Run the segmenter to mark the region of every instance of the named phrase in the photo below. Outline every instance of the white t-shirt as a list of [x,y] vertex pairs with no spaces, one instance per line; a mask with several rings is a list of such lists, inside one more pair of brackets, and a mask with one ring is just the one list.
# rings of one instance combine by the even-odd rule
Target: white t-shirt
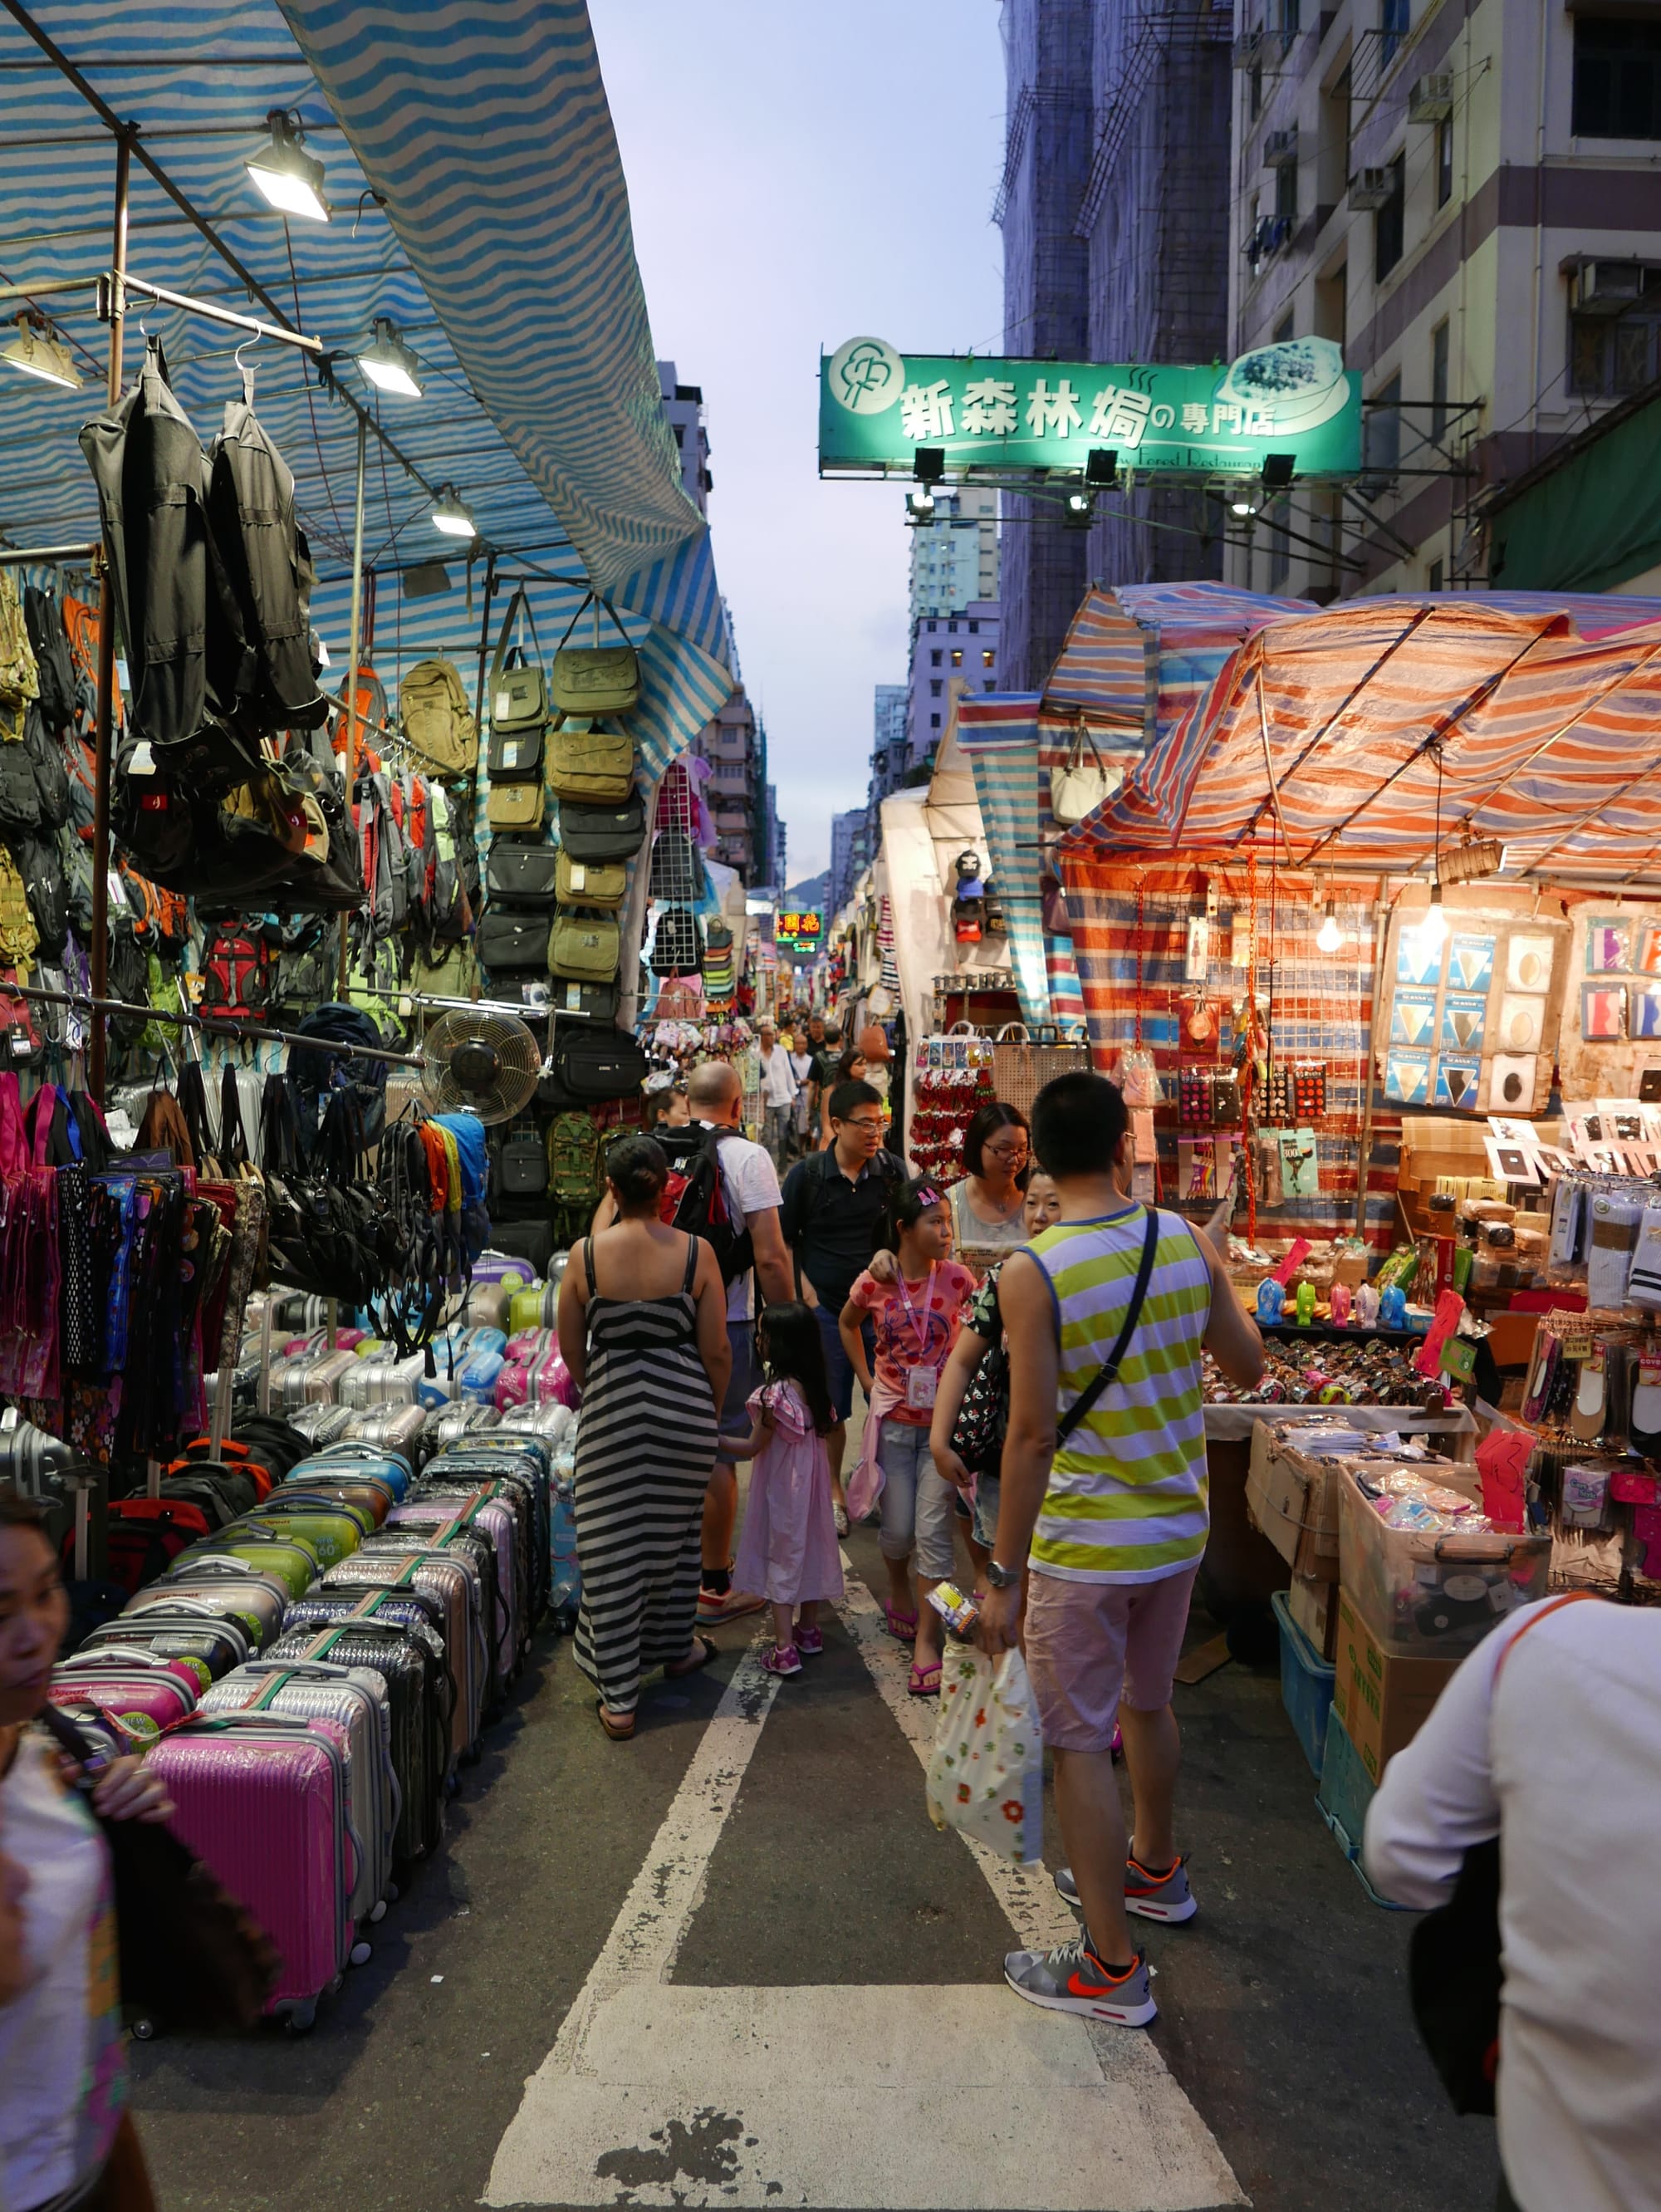
[[1509,2185],[1525,2212],[1661,2212],[1661,1914],[1656,1910],[1655,1849],[1661,1814],[1661,1612],[1582,1599],[1547,1613],[1526,1606],[1489,1634],[1452,1676],[1416,1738],[1390,1761],[1367,1815],[1364,1859],[1370,1879],[1390,1899],[1422,1911],[1446,1902],[1468,1848],[1501,1835],[1501,1933],[1505,1973],[1497,2098],[1499,2140]]
[[[756,1214],[780,1206],[781,1193],[776,1166],[762,1146],[735,1133],[720,1139],[719,1153],[730,1207],[747,1222]],[[743,1322],[752,1317],[752,1273],[748,1270],[728,1286],[728,1322]]]
[[124,2061],[120,2034],[113,1900],[106,1846],[85,1804],[59,1780],[53,1749],[43,1735],[26,1729],[0,1790],[0,1848],[27,1869],[30,1883],[22,1904],[28,1986],[10,2004],[0,2006],[0,2203],[32,2207],[86,2179],[106,2157],[124,2094]]
[[760,1054],[760,1091],[764,1104],[773,1107],[787,1107],[794,1103],[797,1086],[791,1054],[776,1042],[771,1053]]

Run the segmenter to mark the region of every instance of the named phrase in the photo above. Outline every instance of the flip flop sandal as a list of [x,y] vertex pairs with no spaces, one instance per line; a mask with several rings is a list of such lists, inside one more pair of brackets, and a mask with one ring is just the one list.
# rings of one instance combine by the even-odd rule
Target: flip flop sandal
[[915,1642],[918,1625],[917,1613],[900,1613],[890,1604],[885,1602],[882,1607],[888,1633],[897,1640],[907,1644]]
[[937,1696],[940,1692],[942,1669],[940,1662],[931,1662],[926,1665],[912,1664],[908,1680],[908,1694],[920,1698]]
[[718,1656],[718,1648],[708,1637],[699,1635],[694,1638],[694,1652],[689,1657],[671,1666],[665,1666],[664,1671],[666,1679],[678,1680],[706,1668]]
[[1629,1440],[1634,1448],[1649,1457],[1661,1449],[1661,1380],[1648,1379],[1652,1370],[1647,1360],[1640,1364],[1638,1382],[1633,1392]]
[[633,1713],[620,1717],[610,1714],[601,1698],[596,1698],[595,1708],[604,1734],[614,1741],[627,1741],[633,1736],[635,1730],[635,1717]]
[[1606,1416],[1606,1360],[1601,1346],[1581,1364],[1579,1377],[1569,1425],[1571,1433],[1583,1443],[1595,1441],[1603,1431]]

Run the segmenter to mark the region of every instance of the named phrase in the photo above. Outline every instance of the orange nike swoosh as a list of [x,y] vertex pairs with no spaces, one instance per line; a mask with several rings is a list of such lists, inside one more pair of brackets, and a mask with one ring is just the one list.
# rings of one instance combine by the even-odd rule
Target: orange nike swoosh
[[1070,1976],[1068,1985],[1069,1993],[1077,1997],[1085,1999],[1109,1995],[1119,1984],[1109,1982],[1089,1984],[1082,1980],[1076,1969]]

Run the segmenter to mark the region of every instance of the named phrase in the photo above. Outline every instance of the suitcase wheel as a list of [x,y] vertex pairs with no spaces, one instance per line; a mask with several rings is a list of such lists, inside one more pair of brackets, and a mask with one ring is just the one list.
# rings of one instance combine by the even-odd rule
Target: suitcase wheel
[[294,2004],[285,2015],[284,2023],[286,2030],[292,2034],[300,2034],[309,2033],[315,2024],[317,2005],[313,2000],[303,2000]]
[[379,1923],[385,1916],[386,1910],[386,1899],[377,1900],[367,1916],[372,1923]]
[[361,1942],[355,1945],[349,1954],[349,1963],[354,1966],[361,1966],[367,1963],[373,1956],[372,1946],[366,1942]]
[[136,2040],[147,2041],[154,2039],[156,2032],[155,2023],[147,2018],[134,2020],[130,2024],[130,2033]]

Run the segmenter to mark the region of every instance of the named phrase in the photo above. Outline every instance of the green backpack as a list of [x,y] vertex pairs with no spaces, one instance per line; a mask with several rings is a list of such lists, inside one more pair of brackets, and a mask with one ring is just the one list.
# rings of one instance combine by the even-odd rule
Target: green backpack
[[575,1110],[561,1113],[550,1122],[548,1139],[549,1169],[549,1197],[558,1231],[567,1243],[584,1233],[603,1189],[600,1141],[595,1125],[586,1114]]

